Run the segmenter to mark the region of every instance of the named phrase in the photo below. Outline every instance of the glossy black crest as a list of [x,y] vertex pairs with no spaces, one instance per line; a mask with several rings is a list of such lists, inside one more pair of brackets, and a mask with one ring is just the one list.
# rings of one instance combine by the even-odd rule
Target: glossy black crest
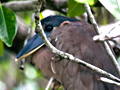
[[67,17],[58,15],[54,16],[49,16],[41,20],[41,23],[43,26],[50,25],[55,27],[60,26],[61,23],[65,21],[69,21],[73,22],[76,21],[80,21],[78,20]]

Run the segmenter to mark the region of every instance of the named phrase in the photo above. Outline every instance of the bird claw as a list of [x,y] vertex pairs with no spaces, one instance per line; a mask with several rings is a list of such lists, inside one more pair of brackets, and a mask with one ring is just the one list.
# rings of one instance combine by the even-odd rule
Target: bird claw
[[64,59],[65,58],[60,57],[62,56],[56,55],[57,60],[54,62],[56,63]]

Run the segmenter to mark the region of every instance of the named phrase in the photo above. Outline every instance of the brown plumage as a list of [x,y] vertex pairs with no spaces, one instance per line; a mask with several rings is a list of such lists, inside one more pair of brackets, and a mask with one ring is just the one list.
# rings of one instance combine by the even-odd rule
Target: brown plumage
[[[78,21],[74,22],[63,22],[60,27],[59,27],[52,31],[50,38],[51,38],[51,43],[58,49],[67,53],[73,54],[74,56],[83,60],[104,70],[118,77],[118,74],[113,63],[112,63],[111,59],[107,53],[103,46],[100,42],[94,42],[92,38],[96,34],[92,26],[86,22],[82,21]],[[67,60],[60,58],[54,54],[45,46],[44,46],[41,48],[33,54],[32,60],[36,67],[40,69],[45,76],[49,78],[53,76],[54,76],[55,79],[60,82],[65,90],[120,90],[120,87],[118,87],[114,85],[101,82],[99,79],[101,76],[101,75],[83,66]],[[57,60],[62,59],[59,61]]]

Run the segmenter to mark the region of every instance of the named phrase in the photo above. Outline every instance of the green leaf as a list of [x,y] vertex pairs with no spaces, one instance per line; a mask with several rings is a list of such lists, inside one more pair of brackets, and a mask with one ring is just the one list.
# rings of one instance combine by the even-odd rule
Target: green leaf
[[106,9],[117,19],[120,20],[120,0],[99,0]]
[[10,9],[5,7],[1,5],[1,2],[0,5],[0,38],[6,45],[10,47],[11,45],[12,47],[12,42],[16,34],[17,30],[17,21],[15,15]]
[[68,11],[67,15],[70,17],[72,17],[80,15],[84,13],[85,11],[85,10],[82,4],[80,3],[78,3],[73,0],[69,0],[68,3]]
[[0,56],[3,56],[4,46],[3,42],[0,40]]
[[96,0],[75,0],[76,2],[85,4],[86,3],[90,4],[88,5],[93,5],[98,1]]

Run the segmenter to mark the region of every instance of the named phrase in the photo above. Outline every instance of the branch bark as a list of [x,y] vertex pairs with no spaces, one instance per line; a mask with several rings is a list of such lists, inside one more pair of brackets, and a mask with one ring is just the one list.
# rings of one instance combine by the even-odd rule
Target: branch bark
[[84,66],[96,72],[109,78],[116,81],[120,82],[120,79],[111,74],[106,72],[106,71],[103,70],[88,63],[84,62],[84,61],[74,57],[73,55],[63,52],[57,49],[50,43],[46,37],[46,34],[45,36],[42,26],[40,21],[39,23],[40,18],[39,20],[39,15],[38,14],[40,10],[39,11],[40,7],[40,5],[41,5],[39,0],[37,7],[36,5],[36,14],[35,12],[36,16],[35,14],[36,28],[37,32],[39,33],[45,44],[51,51],[51,52],[56,54],[59,55],[67,60],[69,60]]
[[120,37],[119,32],[117,35],[113,35],[112,32],[113,31],[117,30],[116,31],[117,34],[118,30],[115,29],[120,27],[120,21],[117,22],[116,22],[111,30],[108,30],[110,31],[106,34],[102,34],[94,36],[93,39],[95,41],[105,41],[110,40],[114,38]]
[[51,77],[48,83],[46,88],[44,89],[47,90],[48,90],[51,84],[54,79],[55,78]]
[[[32,29],[34,18],[35,13],[33,13],[31,17],[31,21],[30,25],[28,29],[26,38],[24,42],[24,46],[25,46],[30,38],[30,34],[32,33]],[[24,70],[24,68],[25,58],[21,60],[21,64],[19,69]]]
[[14,12],[19,11],[29,11],[34,9],[37,3],[37,1],[35,0],[33,1],[13,1],[5,3],[2,3],[2,5],[7,7],[14,11]]
[[120,37],[120,35],[112,36],[111,36],[108,34],[104,35],[97,35],[93,37],[93,40],[96,41],[105,41],[110,40],[114,38]]
[[120,86],[120,83],[114,81],[104,77],[102,77],[99,79],[103,82],[113,84]]
[[[37,3],[37,0],[32,0],[34,1],[13,1],[5,3],[2,3],[2,5],[7,7],[14,11],[14,12],[23,11],[29,11],[34,10],[35,7]],[[68,6],[67,1],[68,0],[42,0],[40,1],[44,3],[41,4],[43,4],[41,8],[41,11],[45,9],[49,9],[58,11],[64,14],[66,14],[66,13],[63,9],[67,8],[67,4]]]
[[113,80],[118,81],[120,82],[120,79],[119,79],[111,74],[106,72],[107,71],[105,71],[94,66],[88,63],[84,62],[84,61],[74,57],[73,55],[66,53],[63,52],[58,50],[59,49],[57,49],[47,40],[46,35],[45,35],[41,25],[41,24],[40,22],[37,26],[37,33],[38,31],[41,37],[45,43],[46,45],[51,51],[52,52],[56,54],[61,56],[62,57],[66,59],[74,62],[84,66],[100,74],[104,75],[109,78]]
[[[109,46],[105,40],[103,43],[103,44],[107,52],[111,58],[116,68],[119,75],[120,78],[120,69],[116,59],[111,50]],[[100,34],[100,31],[98,26],[94,18],[94,16],[93,16],[89,6],[87,2],[85,5],[84,3],[84,7],[86,11],[89,16],[90,20],[93,25],[93,26],[98,34]]]

